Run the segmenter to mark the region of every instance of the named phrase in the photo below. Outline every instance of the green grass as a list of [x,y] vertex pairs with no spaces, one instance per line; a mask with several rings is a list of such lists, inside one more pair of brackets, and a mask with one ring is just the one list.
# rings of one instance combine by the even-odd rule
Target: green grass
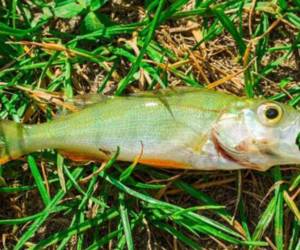
[[[51,120],[61,108],[55,94],[60,93],[67,98],[87,92],[110,93],[120,95],[137,90],[163,88],[172,85],[204,86],[239,71],[244,72],[223,81],[218,88],[249,97],[261,96],[288,103],[296,108],[300,101],[300,17],[300,0],[256,1],[230,1],[200,1],[172,0],[135,1],[131,4],[118,6],[116,2],[103,0],[11,1],[3,0],[0,5],[0,118],[19,122],[34,123]],[[231,172],[205,172],[193,173],[178,171],[158,170],[139,165],[126,165],[115,161],[117,154],[109,161],[102,172],[99,164],[75,165],[54,151],[46,150],[0,167],[0,249],[40,249],[51,246],[55,249],[108,249],[145,249],[148,245],[155,249],[185,249],[220,248],[236,246],[240,249],[271,249],[272,244],[278,249],[300,249],[299,195],[294,197],[300,187],[300,174],[296,168],[276,167],[265,173],[251,171]],[[187,29],[193,24],[200,24],[194,31],[200,38]],[[207,79],[200,73],[199,64]],[[196,58],[196,62],[191,58],[190,53]]]

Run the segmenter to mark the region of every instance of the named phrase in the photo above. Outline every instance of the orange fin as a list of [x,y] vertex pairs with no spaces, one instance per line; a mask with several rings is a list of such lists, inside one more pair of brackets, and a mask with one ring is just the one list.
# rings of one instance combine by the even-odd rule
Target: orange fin
[[192,168],[188,165],[184,163],[174,161],[170,160],[151,159],[150,159],[140,159],[139,162],[140,163],[147,165],[148,165],[159,168],[164,168],[181,169],[188,169]]
[[89,161],[101,162],[105,160],[100,154],[99,156],[93,155],[88,155],[80,153],[72,152],[67,151],[59,150],[59,153],[65,157],[66,158],[71,160],[75,162],[91,162]]
[[4,156],[0,158],[0,165],[4,164],[10,161],[11,160],[13,160],[11,158],[7,156]]

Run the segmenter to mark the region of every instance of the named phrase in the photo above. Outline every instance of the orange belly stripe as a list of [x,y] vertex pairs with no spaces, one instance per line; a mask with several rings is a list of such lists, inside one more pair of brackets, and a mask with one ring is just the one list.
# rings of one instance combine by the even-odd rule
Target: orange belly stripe
[[66,158],[71,160],[75,162],[86,162],[90,161],[101,162],[105,160],[100,156],[92,155],[82,154],[74,152],[70,152],[61,150],[58,150],[60,154],[64,156]]
[[159,168],[165,168],[182,169],[187,169],[191,168],[191,167],[184,163],[174,161],[170,160],[151,159],[150,159],[140,159],[139,162],[140,163],[147,165],[148,165]]

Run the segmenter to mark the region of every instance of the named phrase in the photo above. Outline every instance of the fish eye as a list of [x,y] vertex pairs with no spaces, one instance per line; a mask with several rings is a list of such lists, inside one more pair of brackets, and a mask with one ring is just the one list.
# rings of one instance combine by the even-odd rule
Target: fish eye
[[264,125],[271,126],[275,125],[280,122],[283,115],[283,111],[281,106],[279,104],[270,102],[271,103],[264,103],[259,106],[257,112],[258,116],[260,120]]

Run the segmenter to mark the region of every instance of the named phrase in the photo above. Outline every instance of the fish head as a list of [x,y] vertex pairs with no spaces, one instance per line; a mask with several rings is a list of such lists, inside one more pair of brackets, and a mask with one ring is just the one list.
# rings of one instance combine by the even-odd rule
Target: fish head
[[275,165],[300,164],[300,112],[290,106],[276,102],[267,100],[241,99],[241,100],[224,109],[215,124],[212,131],[212,139],[218,152],[228,159],[244,167],[264,171]]

